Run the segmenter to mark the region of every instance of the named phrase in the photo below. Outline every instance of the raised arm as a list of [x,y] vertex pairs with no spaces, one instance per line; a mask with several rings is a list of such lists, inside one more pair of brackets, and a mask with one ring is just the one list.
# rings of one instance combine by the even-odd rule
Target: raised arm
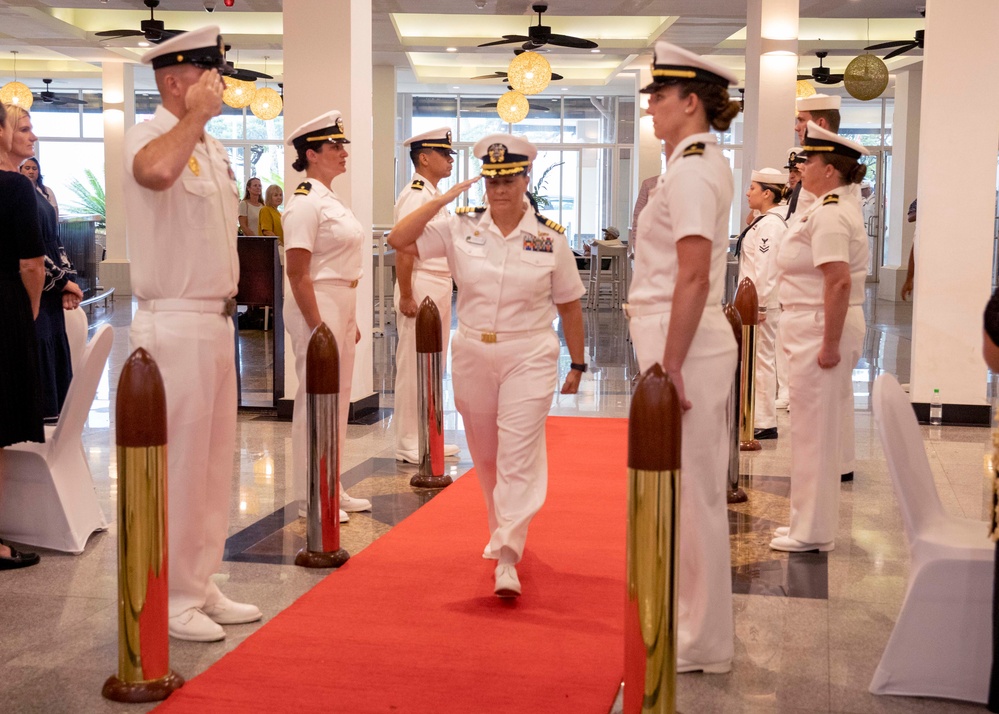
[[388,236],[390,245],[396,250],[409,255],[419,256],[415,244],[427,225],[436,215],[439,210],[453,201],[478,180],[477,176],[458,183],[445,193],[428,202],[406,215],[393,227]]

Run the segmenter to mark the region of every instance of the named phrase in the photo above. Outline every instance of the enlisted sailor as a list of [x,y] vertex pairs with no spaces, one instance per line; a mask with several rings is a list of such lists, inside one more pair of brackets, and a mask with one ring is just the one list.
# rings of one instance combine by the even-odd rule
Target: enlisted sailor
[[235,444],[237,398],[232,317],[239,270],[236,245],[238,192],[225,147],[205,131],[206,122],[221,113],[225,63],[218,26],[210,26],[173,37],[145,53],[141,62],[152,66],[162,102],[151,120],[137,124],[126,133],[124,199],[131,268],[131,284],[139,305],[131,324],[130,348],[144,348],[157,362],[166,391],[168,435],[169,635],[181,640],[212,641],[226,637],[222,625],[250,622],[262,617],[256,606],[234,602],[223,595],[210,577],[220,568],[228,530]]
[[862,305],[868,261],[868,243],[856,198],[845,187],[862,182],[867,167],[858,160],[869,152],[862,145],[808,122],[802,149],[807,158],[801,169],[803,189],[818,198],[798,213],[782,240],[777,257],[779,296],[783,311],[780,325],[781,337],[789,359],[792,452],[790,506],[790,528],[778,528],[769,547],[790,552],[833,549],[837,530],[841,453],[846,409],[852,425],[852,371],[859,358],[865,327]]
[[[413,464],[419,463],[419,417],[417,405],[416,346],[416,316],[418,308],[426,297],[432,298],[441,316],[444,345],[442,357],[445,362],[450,338],[452,281],[446,257],[419,260],[405,253],[396,253],[396,282],[394,300],[398,315],[398,342],[396,350],[396,374],[393,424],[395,428],[395,459]],[[394,223],[420,206],[439,196],[438,183],[451,175],[455,152],[451,146],[451,130],[447,127],[441,127],[407,139],[403,144],[409,148],[414,170],[413,180],[404,187],[395,204]],[[444,456],[455,456],[458,452],[458,446],[445,443]],[[436,217],[443,218],[450,215],[446,206],[438,211]]]
[[630,332],[642,372],[659,362],[675,384],[682,404],[682,467],[678,612],[678,672],[728,673],[734,652],[730,549],[726,488],[729,447],[726,410],[736,365],[736,342],[722,309],[733,179],[729,164],[710,129],[725,131],[739,111],[739,103],[730,99],[728,88],[736,83],[731,71],[668,42],[656,42],[651,83],[640,91],[648,95],[655,136],[664,142],[670,159],[638,220],[634,277],[629,292]]
[[[309,341],[315,328],[324,322],[334,335],[339,351],[340,380],[338,430],[341,453],[345,446],[355,352],[360,333],[356,321],[356,289],[362,274],[362,255],[369,247],[370,234],[331,188],[332,179],[346,172],[347,143],[341,112],[333,110],[320,115],[294,130],[285,143],[297,153],[293,169],[305,173],[306,178],[293,191],[282,219],[286,266],[291,295],[284,305],[285,324],[292,341],[298,385],[294,402],[292,434],[292,497],[299,501],[299,517],[305,517],[304,503],[307,483],[306,359]],[[347,522],[349,513],[371,510],[370,500],[350,497],[340,485],[340,522]]]
[[788,150],[788,161],[784,167],[788,172],[787,195],[786,194],[787,203],[785,220],[789,220],[791,216],[796,210],[798,195],[800,191],[800,166],[804,161],[804,156],[799,156],[801,151],[800,147],[793,147]]
[[585,292],[562,227],[532,210],[527,195],[530,168],[538,150],[524,138],[495,133],[476,142],[472,153],[481,160],[488,207],[459,208],[454,216],[433,220],[439,210],[463,193],[478,177],[462,182],[403,218],[389,235],[392,246],[421,258],[446,257],[458,286],[457,309],[460,323],[453,342],[453,380],[456,406],[464,421],[469,448],[486,502],[490,537],[482,557],[496,559],[494,592],[501,597],[515,597],[522,591],[516,567],[524,552],[528,526],[545,500],[547,483],[545,424],[558,378],[559,339],[551,325],[558,314],[572,363],[560,392],[574,395],[586,370],[580,297]]

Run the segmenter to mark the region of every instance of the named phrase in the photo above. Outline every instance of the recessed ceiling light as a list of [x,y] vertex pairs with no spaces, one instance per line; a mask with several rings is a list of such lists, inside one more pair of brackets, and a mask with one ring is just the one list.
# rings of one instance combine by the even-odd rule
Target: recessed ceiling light
[[562,89],[561,87],[561,91],[566,92],[564,91],[568,91],[568,88],[563,87]]
[[460,86],[455,85],[451,87],[456,90],[460,89]]
[[457,52],[457,48],[455,47],[447,47],[446,50],[448,52]]
[[600,53],[600,50],[598,49],[591,49],[591,53]]
[[137,43],[139,47],[149,47],[151,46],[149,42],[141,41]]

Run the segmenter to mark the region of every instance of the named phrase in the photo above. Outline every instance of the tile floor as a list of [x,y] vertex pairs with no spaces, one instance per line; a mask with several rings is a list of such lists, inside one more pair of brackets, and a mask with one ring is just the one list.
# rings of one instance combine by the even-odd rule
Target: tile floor
[[[908,573],[907,550],[886,466],[869,409],[872,380],[885,370],[908,382],[911,306],[870,300],[865,308],[869,322],[864,356],[855,371],[858,478],[843,488],[837,549],[827,554],[777,554],[766,548],[774,524],[786,524],[790,445],[787,437],[765,442],[763,451],[740,456],[749,503],[731,508],[737,658],[730,676],[681,675],[679,683],[679,707],[686,712],[954,712],[984,709],[954,701],[871,696],[866,690],[900,606]],[[100,686],[117,668],[116,525],[107,532],[94,535],[80,557],[45,551],[39,567],[0,574],[0,712],[124,712],[127,707],[102,700]],[[326,575],[289,564],[304,541],[304,529],[285,491],[291,425],[264,411],[240,413],[233,477],[230,536],[220,578],[231,597],[259,604],[267,621]],[[422,504],[426,496],[409,489],[408,478],[416,469],[393,461],[391,416],[394,338],[390,327],[385,338],[375,339],[375,385],[381,392],[382,413],[369,425],[350,425],[342,463],[344,483],[354,495],[373,499],[373,513],[353,515],[341,532],[345,548],[356,553]],[[626,338],[626,322],[617,312],[603,310],[586,312],[588,372],[580,395],[553,397],[553,415],[627,417],[632,380],[638,370]],[[942,500],[949,512],[984,519],[988,492],[982,466],[989,434],[985,428],[925,428],[925,442]],[[119,299],[109,310],[95,309],[91,325],[109,322],[116,328],[114,347],[83,438],[103,509],[112,518],[116,507],[114,415],[115,384],[127,351],[127,330],[133,310],[128,301]],[[260,626],[227,627],[227,640],[214,644],[171,643],[173,669],[190,678],[203,671]],[[267,335],[255,330],[244,334],[243,357],[247,388],[257,394],[270,388],[258,362],[273,349]],[[445,375],[447,438],[464,446],[461,419],[453,409],[449,375]],[[465,452],[448,466],[456,476],[471,465]],[[787,434],[789,414],[780,411],[779,429]],[[130,705],[127,711],[148,711],[152,706]],[[570,359],[563,347],[562,369]],[[620,711],[620,699],[607,708]]]

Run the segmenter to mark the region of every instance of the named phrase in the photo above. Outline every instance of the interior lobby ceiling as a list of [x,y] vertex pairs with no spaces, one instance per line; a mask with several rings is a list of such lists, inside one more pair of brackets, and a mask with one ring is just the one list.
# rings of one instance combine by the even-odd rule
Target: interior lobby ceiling
[[[652,44],[661,38],[713,57],[742,75],[745,46],[746,4],[743,0],[551,0],[542,20],[553,32],[592,39],[599,44],[599,52],[546,45],[544,55],[564,80],[551,86],[549,93],[572,87],[577,91],[611,89],[617,79],[625,77],[624,88],[635,86],[630,74],[649,65]],[[500,80],[469,80],[473,77],[505,69],[519,43],[482,48],[476,46],[508,34],[522,35],[539,20],[527,0],[385,0],[372,0],[373,65],[397,67],[399,86],[412,90],[499,94],[506,89]],[[136,28],[150,13],[141,0],[0,0],[0,78],[12,78],[15,52],[17,77],[36,90],[42,89],[41,78],[54,78],[52,90],[100,88],[100,64],[106,60],[137,59],[146,49],[138,46],[139,38],[103,40],[93,33],[116,28]],[[817,64],[814,51],[828,51],[825,65],[837,74],[866,44],[911,38],[924,25],[918,0],[800,0],[799,68],[804,74]],[[246,69],[266,70],[280,81],[283,61],[281,0],[237,0],[231,9],[218,0],[213,14],[204,11],[205,0],[162,0],[154,15],[172,29],[192,29],[214,21],[234,48],[228,58]],[[921,49],[887,62],[893,72],[921,60]],[[151,72],[136,71],[136,87],[151,88]]]

